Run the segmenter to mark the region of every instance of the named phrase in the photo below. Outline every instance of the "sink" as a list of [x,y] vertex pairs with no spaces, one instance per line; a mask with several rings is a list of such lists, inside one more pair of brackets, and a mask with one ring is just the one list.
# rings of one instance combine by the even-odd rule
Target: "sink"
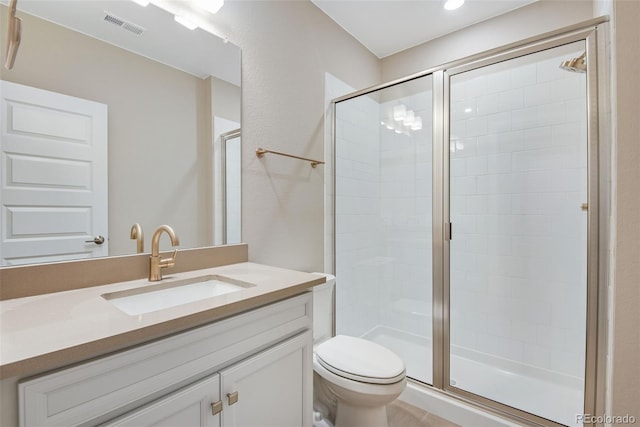
[[243,290],[256,285],[217,275],[208,275],[180,280],[164,280],[160,283],[134,289],[114,292],[100,295],[106,300],[128,315],[138,315],[152,312],[197,301]]

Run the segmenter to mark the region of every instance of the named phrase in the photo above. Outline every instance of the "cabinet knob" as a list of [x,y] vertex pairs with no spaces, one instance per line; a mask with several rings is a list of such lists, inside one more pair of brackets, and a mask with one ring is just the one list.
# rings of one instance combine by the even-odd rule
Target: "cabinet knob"
[[223,411],[223,403],[221,400],[216,402],[211,403],[212,415],[216,415]]
[[228,404],[231,405],[232,405],[238,402],[238,392],[236,391],[237,392],[229,393],[227,394],[228,400]]

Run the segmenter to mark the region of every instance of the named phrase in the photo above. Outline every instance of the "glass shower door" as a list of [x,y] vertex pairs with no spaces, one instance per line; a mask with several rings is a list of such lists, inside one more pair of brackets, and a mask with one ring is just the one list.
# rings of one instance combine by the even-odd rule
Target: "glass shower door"
[[426,76],[339,102],[335,106],[336,169],[335,208],[336,333],[362,337],[383,345],[398,354],[405,363],[408,376],[426,383],[432,383],[432,270],[432,77]]
[[581,41],[452,75],[450,79],[450,136],[449,141],[451,238],[449,261],[449,346],[450,386],[567,425],[576,425],[576,414],[583,414],[585,361],[587,268],[587,119],[586,74],[567,71],[559,67],[563,61],[580,56],[585,50],[585,43]]

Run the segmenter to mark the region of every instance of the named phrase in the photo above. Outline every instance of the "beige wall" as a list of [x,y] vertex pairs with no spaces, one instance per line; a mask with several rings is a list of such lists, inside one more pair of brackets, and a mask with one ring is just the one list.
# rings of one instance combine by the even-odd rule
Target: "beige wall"
[[560,28],[593,18],[592,0],[541,0],[506,14],[493,18],[388,57],[384,58],[382,62],[382,75],[383,81],[388,81],[471,55],[502,46]]
[[[135,242],[129,239],[130,226],[137,221],[145,228],[147,251],[154,228],[165,223],[170,224],[179,235],[182,248],[203,246],[211,243],[211,146],[211,89],[210,82],[23,13],[23,37],[14,69],[9,71],[2,66],[1,79],[108,104],[109,230],[110,254],[135,253]],[[1,22],[6,22],[6,7],[1,6]],[[4,30],[2,30],[2,51],[4,56]]]
[[613,126],[616,139],[615,166],[613,178],[615,182],[614,211],[615,232],[614,255],[613,328],[612,345],[610,415],[633,415],[640,421],[640,193],[637,186],[640,181],[640,82],[638,76],[640,65],[640,2],[636,0],[614,0],[613,33],[612,41],[614,46],[613,89]]
[[323,267],[324,165],[314,169],[306,162],[268,155],[259,160],[255,155],[255,149],[260,147],[323,160],[324,150],[324,73],[329,72],[356,88],[379,84],[379,60],[347,34],[311,3],[306,1],[250,1],[228,2],[220,12],[220,19],[227,23],[229,39],[242,48],[243,124],[243,201],[243,240],[249,244],[249,258],[253,261],[305,271],[321,271]]

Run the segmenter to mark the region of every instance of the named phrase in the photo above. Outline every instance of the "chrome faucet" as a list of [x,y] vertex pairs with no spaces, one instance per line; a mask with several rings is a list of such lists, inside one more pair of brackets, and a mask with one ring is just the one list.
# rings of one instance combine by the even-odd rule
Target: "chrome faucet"
[[149,281],[158,281],[162,280],[162,275],[161,268],[174,267],[177,250],[174,250],[173,255],[169,258],[161,259],[159,252],[159,243],[160,237],[163,232],[166,232],[170,237],[172,246],[179,246],[179,240],[172,228],[167,225],[162,225],[156,229],[153,235],[151,245],[152,246],[150,260],[150,264]]

